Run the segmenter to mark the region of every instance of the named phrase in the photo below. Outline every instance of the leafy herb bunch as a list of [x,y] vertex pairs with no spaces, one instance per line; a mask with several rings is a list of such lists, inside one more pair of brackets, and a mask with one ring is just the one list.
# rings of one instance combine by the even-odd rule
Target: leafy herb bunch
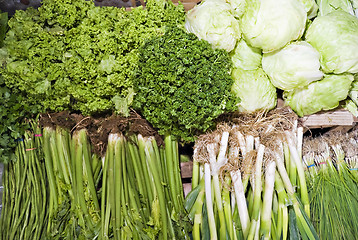
[[226,51],[218,49],[214,50],[208,42],[199,39],[193,34],[189,33],[177,26],[169,26],[164,35],[155,37],[147,41],[140,49],[139,63],[134,83],[136,95],[133,106],[163,135],[169,133],[179,138],[185,142],[192,142],[197,134],[204,132],[214,126],[214,120],[223,113],[235,110],[235,100],[230,91],[233,81],[230,74],[232,64]]

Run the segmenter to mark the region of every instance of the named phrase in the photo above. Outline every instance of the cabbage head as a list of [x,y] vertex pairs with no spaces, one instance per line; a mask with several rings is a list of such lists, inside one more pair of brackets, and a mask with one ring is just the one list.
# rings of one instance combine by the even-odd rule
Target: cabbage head
[[254,48],[248,45],[244,39],[241,39],[237,44],[237,45],[230,55],[233,63],[233,67],[236,68],[240,68],[246,70],[253,70],[259,68],[261,65],[262,55],[262,51],[258,48]]
[[306,27],[307,13],[304,6],[300,1],[294,0],[252,0],[246,7],[245,12],[240,23],[241,30],[245,39],[248,43],[250,45],[257,48],[261,48],[265,52],[269,52],[277,50],[283,47],[288,43],[301,37]]
[[335,75],[333,74],[329,75],[325,75],[323,79],[319,81],[314,82],[303,88],[292,91],[285,91],[283,95],[286,104],[290,106],[300,117],[318,112],[322,110],[330,110],[336,108],[342,100],[346,99],[351,86],[351,84],[354,78],[352,74],[345,73],[347,74]]
[[315,18],[310,26],[309,26],[305,35],[306,41],[319,51],[320,55],[321,66],[324,73],[333,73],[338,74],[346,72],[353,73],[358,72],[358,18],[344,11],[338,10],[330,13],[324,16],[319,16]]
[[261,110],[270,110],[276,107],[277,100],[277,96],[276,89],[271,83],[268,77],[265,73],[261,68],[254,70],[245,70],[236,68],[232,72],[232,77],[234,80],[231,91],[237,98],[241,100],[238,104],[238,111],[243,112],[250,113]]
[[278,88],[288,91],[305,86],[314,81],[322,79],[323,74],[320,70],[320,56],[317,50],[313,48],[310,44],[304,41],[298,41],[296,42],[292,42],[281,49],[273,52],[264,54],[262,61],[262,68],[268,75],[273,85]]
[[236,43],[241,37],[241,33],[238,20],[234,16],[234,11],[230,4],[229,4],[224,0],[203,0],[200,4],[195,6],[193,9],[189,10],[186,16],[185,27],[188,32],[193,33],[200,39],[203,39],[207,41],[215,48],[224,49],[229,52],[235,48]]

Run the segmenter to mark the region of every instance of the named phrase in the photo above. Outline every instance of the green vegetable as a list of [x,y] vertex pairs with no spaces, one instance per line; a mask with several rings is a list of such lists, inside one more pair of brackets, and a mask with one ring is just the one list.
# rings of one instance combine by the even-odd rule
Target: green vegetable
[[46,228],[49,214],[48,210],[47,177],[41,148],[42,144],[42,140],[39,134],[40,130],[34,123],[32,131],[34,132],[26,131],[22,140],[17,142],[15,151],[16,158],[4,165],[4,169],[2,181],[3,187],[2,206],[0,221],[0,239],[46,239]]
[[[0,75],[0,98],[1,102],[0,107],[0,162],[7,163],[13,160],[16,160],[15,151],[17,144],[16,140],[22,137],[25,131],[29,126],[24,122],[25,118],[31,116],[39,110],[36,107],[29,104],[27,99],[22,96],[18,94],[18,92],[6,86],[3,76]],[[0,45],[1,47],[8,27],[7,23],[8,21],[8,13],[0,13]],[[3,63],[4,58],[3,56],[3,52],[0,51],[0,63]]]
[[262,64],[263,70],[268,74],[273,85],[278,88],[288,91],[303,87],[314,81],[319,80],[323,77],[323,73],[320,70],[320,62],[319,60],[320,56],[317,50],[315,49],[308,43],[303,41],[297,41],[299,42],[294,42],[287,45],[283,48],[277,51],[269,53],[263,55]]
[[310,26],[309,26],[305,35],[306,41],[319,51],[321,58],[320,58],[322,70],[326,73],[335,73],[337,74],[346,72],[353,73],[358,72],[358,18],[346,12],[340,10],[336,10],[326,15],[315,18]]
[[319,81],[314,82],[303,88],[284,92],[284,97],[286,104],[290,106],[299,116],[309,115],[323,110],[328,110],[336,108],[339,104],[340,101],[346,99],[353,80],[353,75],[349,74],[342,74],[340,75],[325,75],[323,79]]
[[232,76],[234,80],[231,90],[241,101],[237,105],[239,111],[244,112],[253,112],[261,110],[265,110],[267,111],[273,109],[276,105],[277,96],[276,92],[276,88],[273,86],[265,72],[260,68],[254,70],[250,70],[234,69],[232,72]]
[[304,5],[300,2],[295,0],[267,0],[263,1],[259,0],[254,0],[247,4],[246,7],[245,12],[240,22],[240,26],[245,40],[253,47],[260,48],[265,52],[270,52],[281,48],[291,41],[300,38],[305,30],[307,15]]
[[224,49],[229,52],[235,48],[236,43],[241,37],[241,32],[239,27],[239,23],[234,16],[234,11],[232,7],[227,3],[223,0],[206,0],[197,5],[186,14],[186,19],[185,26],[188,31],[195,34],[199,39],[203,39],[207,41],[212,44],[214,48]]
[[262,55],[262,51],[258,48],[254,48],[248,45],[246,41],[242,38],[237,44],[234,50],[230,53],[234,68],[240,68],[246,70],[253,70],[259,68],[261,65]]
[[54,111],[68,110],[81,112],[86,115],[112,112],[127,115],[133,96],[133,88],[132,81],[138,61],[137,51],[146,39],[163,33],[166,24],[184,25],[184,9],[182,5],[176,6],[172,2],[149,0],[146,4],[146,8],[139,7],[127,12],[124,8],[108,7],[96,7],[92,1],[78,0],[45,0],[38,10],[29,8],[25,11],[17,11],[9,23],[9,28],[2,51],[5,55],[4,68],[0,71],[3,75],[7,86],[14,89],[32,104],[42,106],[45,110]]
[[172,27],[167,29],[163,36],[150,39],[140,49],[139,65],[134,83],[135,87],[135,106],[150,123],[162,134],[169,133],[186,141],[192,141],[195,135],[208,129],[214,125],[213,121],[222,113],[233,110],[235,102],[230,92],[231,85],[233,81],[230,76],[231,62],[227,52],[223,50],[213,50],[210,44],[203,40],[199,40],[194,34],[186,33],[182,28]]

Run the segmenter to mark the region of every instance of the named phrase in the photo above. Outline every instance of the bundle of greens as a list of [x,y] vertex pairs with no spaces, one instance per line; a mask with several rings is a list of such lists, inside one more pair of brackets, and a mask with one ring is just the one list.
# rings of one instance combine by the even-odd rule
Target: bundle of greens
[[71,136],[69,131],[58,126],[55,130],[50,127],[43,128],[43,146],[41,146],[44,153],[44,161],[48,178],[48,206],[46,210],[48,214],[48,223],[46,227],[46,236],[51,239],[92,239],[99,234],[100,229],[100,206],[97,194],[98,185],[101,178],[101,173],[102,165],[100,159],[97,154],[92,154],[91,147],[88,142],[85,128],[77,131]]
[[17,140],[15,154],[17,158],[4,165],[3,182],[4,191],[3,200],[3,207],[1,212],[0,225],[0,239],[45,239],[49,213],[48,208],[47,175],[43,157],[41,131],[36,125],[32,125],[31,131],[26,131],[23,138]]
[[[0,239],[176,239],[190,239],[191,225],[184,207],[184,195],[180,172],[178,141],[169,135],[163,139],[147,129],[150,123],[139,121],[138,114],[130,119],[113,115],[110,119],[96,119],[68,113],[43,114],[40,120],[42,128],[36,127],[31,132],[26,132],[25,138],[18,141],[16,151],[18,160],[5,164],[4,183],[4,201],[0,224]],[[138,134],[141,130],[146,135]],[[100,141],[106,138],[106,143]]]
[[41,110],[58,111],[66,109],[73,111],[81,111],[84,115],[115,111],[122,114],[128,114],[128,109],[133,98],[133,83],[134,71],[137,67],[138,61],[137,50],[143,43],[148,38],[162,34],[166,25],[173,25],[184,24],[184,10],[182,5],[176,6],[172,2],[148,0],[145,8],[139,7],[127,12],[124,8],[108,7],[96,7],[92,1],[80,0],[44,0],[38,10],[30,8],[24,11],[17,11],[9,22],[9,29],[1,52],[3,68],[1,70],[6,86],[16,94],[23,97],[23,101],[33,105],[42,106]]
[[193,34],[187,33],[179,27],[168,27],[164,35],[149,39],[139,50],[139,63],[134,83],[136,95],[134,105],[153,126],[158,129],[160,134],[171,134],[185,141],[193,141],[195,136],[211,128],[214,124],[214,120],[222,113],[234,110],[236,101],[229,91],[233,82],[230,74],[231,62],[227,53],[222,50],[213,50],[210,44],[204,40],[200,40]]
[[122,134],[110,134],[106,155],[104,159],[103,176],[103,181],[101,195],[101,211],[102,225],[99,237],[101,239],[190,239],[191,226],[184,207],[184,198],[179,166],[178,142],[169,135],[165,137],[165,146],[158,147],[157,142],[154,137],[143,137],[142,135],[132,136],[127,140]]
[[185,206],[194,224],[193,229],[193,239],[313,239],[319,239],[310,219],[310,206],[301,154],[303,131],[302,127],[297,127],[293,112],[282,109],[278,111],[265,114],[239,115],[220,125],[214,132],[199,136],[194,147],[194,161],[192,183],[193,189],[186,199]]
[[317,137],[307,137],[304,139],[303,158],[306,164],[306,171],[309,193],[311,201],[311,218],[316,229],[321,239],[352,239],[353,236],[357,236],[358,222],[357,216],[358,212],[357,162],[357,132],[353,131],[348,134],[332,133]]

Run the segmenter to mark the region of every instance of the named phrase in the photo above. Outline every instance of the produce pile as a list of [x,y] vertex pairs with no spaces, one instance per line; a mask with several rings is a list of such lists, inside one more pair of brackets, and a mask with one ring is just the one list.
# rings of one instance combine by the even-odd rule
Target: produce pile
[[186,199],[186,207],[193,222],[193,239],[319,239],[310,219],[310,204],[302,159],[303,127],[297,127],[296,115],[286,109],[281,109],[267,114],[237,116],[230,119],[230,123],[220,123],[215,131],[200,136],[194,145],[194,162],[192,182],[193,190]]
[[[0,161],[5,163],[3,208],[0,219],[0,239],[282,239],[352,239],[358,229],[357,212],[357,128],[346,135],[314,137],[305,136],[299,117],[343,106],[358,117],[358,1],[328,0],[204,0],[186,13],[182,4],[164,0],[147,0],[146,5],[130,9],[111,7],[96,7],[91,0],[43,0],[40,7],[16,11],[13,16],[0,13],[0,154]],[[192,191],[184,198],[180,168],[181,146],[191,146],[193,161]],[[277,99],[282,99],[285,106],[277,108]]]
[[[179,167],[179,143],[168,134],[164,139],[164,145],[157,141],[148,123],[137,115],[127,118],[114,116],[106,119],[91,119],[81,116],[69,114],[43,115],[40,120],[41,126],[37,125],[38,121],[33,122],[31,130],[27,131],[23,139],[19,139],[15,152],[17,159],[5,165],[3,207],[0,220],[0,239],[175,239],[189,239],[191,225],[184,207],[184,196]],[[94,149],[95,143],[100,137],[109,139],[103,154]],[[97,129],[102,128],[100,133],[93,132],[93,128]],[[96,145],[103,147],[103,142],[98,141]]]

